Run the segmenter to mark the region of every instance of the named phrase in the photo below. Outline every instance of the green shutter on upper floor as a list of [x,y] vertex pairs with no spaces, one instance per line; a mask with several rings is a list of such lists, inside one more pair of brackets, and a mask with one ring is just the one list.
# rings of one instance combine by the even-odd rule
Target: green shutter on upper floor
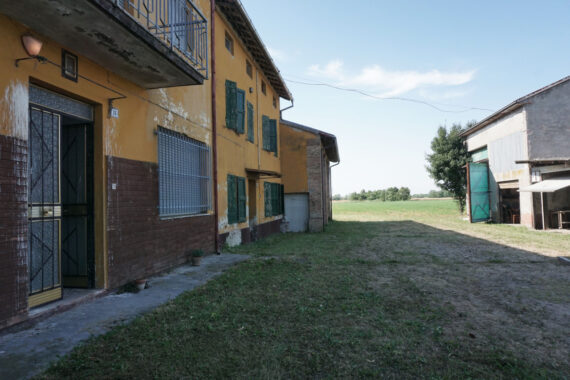
[[236,127],[237,119],[236,105],[237,97],[237,87],[236,82],[231,81],[227,79],[225,83],[226,87],[226,127],[230,129],[237,130],[237,125]]
[[270,151],[274,152],[276,157],[278,155],[277,150],[278,152],[277,145],[277,122],[274,118],[269,120],[270,138]]
[[236,177],[228,173],[227,180],[227,195],[228,211],[227,215],[228,219],[228,224],[232,224],[237,222],[238,220],[237,198]]
[[263,114],[262,119],[262,134],[263,142],[262,146],[264,150],[271,151],[270,134],[269,118]]
[[253,105],[249,102],[247,102],[247,140],[251,142],[254,142],[254,112]]
[[246,221],[246,189],[245,178],[241,177],[237,177],[238,191],[238,198],[237,196],[238,204],[238,222],[242,222]]
[[236,93],[236,131],[239,133],[245,133],[245,91],[241,89],[237,88]]

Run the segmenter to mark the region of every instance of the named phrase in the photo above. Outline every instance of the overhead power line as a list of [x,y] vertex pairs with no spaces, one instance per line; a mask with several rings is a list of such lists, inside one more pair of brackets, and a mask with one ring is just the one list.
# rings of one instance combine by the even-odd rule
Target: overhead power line
[[331,84],[327,83],[319,82],[311,82],[301,81],[285,78],[284,78],[287,82],[304,85],[313,86],[318,86],[327,87],[338,90],[347,92],[351,92],[359,94],[368,97],[379,100],[396,100],[410,102],[425,105],[441,112],[450,113],[462,113],[474,110],[483,111],[488,111],[492,112],[493,110],[479,107],[457,106],[447,105],[454,107],[462,107],[462,110],[454,110],[444,109],[439,107],[434,104],[429,102],[411,98],[403,97],[384,97],[370,94],[360,89],[346,88]]

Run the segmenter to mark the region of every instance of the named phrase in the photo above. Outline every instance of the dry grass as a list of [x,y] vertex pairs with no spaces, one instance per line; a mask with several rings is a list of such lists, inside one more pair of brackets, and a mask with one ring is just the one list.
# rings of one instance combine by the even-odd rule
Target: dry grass
[[52,367],[43,377],[50,378],[344,378],[566,378],[570,372],[570,268],[541,253],[568,252],[568,235],[538,233],[508,226],[472,225],[463,221],[450,201],[386,203],[376,202],[335,203],[335,221],[322,234],[299,234],[277,235],[253,244],[236,248],[255,257],[196,291],[187,293],[127,326],[117,328],[105,336],[94,339]]

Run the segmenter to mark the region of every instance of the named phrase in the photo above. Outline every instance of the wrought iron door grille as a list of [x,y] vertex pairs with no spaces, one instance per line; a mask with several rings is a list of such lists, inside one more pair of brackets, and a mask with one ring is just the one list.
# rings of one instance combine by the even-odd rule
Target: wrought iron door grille
[[60,115],[51,112],[31,107],[30,112],[28,176],[28,214],[30,295],[58,287],[61,283],[60,266],[61,203],[59,174],[60,170]]

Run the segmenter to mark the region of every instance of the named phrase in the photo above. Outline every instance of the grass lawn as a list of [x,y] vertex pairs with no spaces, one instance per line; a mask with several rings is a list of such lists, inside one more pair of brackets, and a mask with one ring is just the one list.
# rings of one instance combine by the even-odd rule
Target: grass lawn
[[254,244],[233,248],[233,252],[252,254],[252,258],[195,291],[187,293],[128,325],[115,328],[111,333],[91,340],[51,367],[42,378],[226,378],[322,378],[355,377],[421,378],[567,378],[570,371],[570,267],[559,264],[553,255],[570,253],[570,234],[536,232],[514,226],[471,224],[462,220],[450,200],[387,202],[341,202],[334,205],[335,220],[324,233],[276,235]]

